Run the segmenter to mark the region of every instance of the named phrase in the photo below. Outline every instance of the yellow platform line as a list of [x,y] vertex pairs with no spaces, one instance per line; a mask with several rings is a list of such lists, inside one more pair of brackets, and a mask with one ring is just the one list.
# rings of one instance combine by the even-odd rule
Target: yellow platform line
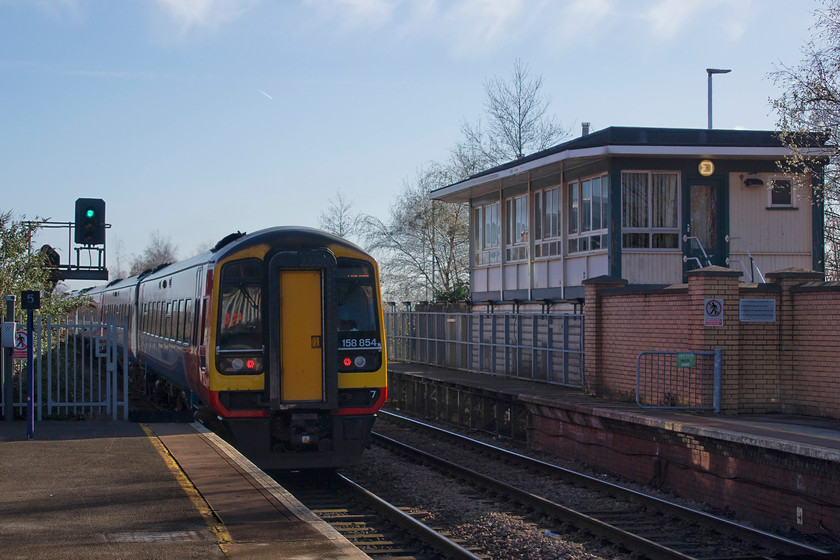
[[141,427],[174,476],[177,482],[187,495],[210,529],[215,535],[219,546],[223,553],[228,557],[227,545],[231,544],[233,540],[226,528],[204,498],[181,468],[175,459],[157,435],[144,423],[140,423]]

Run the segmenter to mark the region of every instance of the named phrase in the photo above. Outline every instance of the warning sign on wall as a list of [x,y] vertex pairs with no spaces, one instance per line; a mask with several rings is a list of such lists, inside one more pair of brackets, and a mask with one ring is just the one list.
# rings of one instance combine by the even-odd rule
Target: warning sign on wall
[[13,359],[27,359],[28,337],[26,331],[16,331],[14,337]]
[[723,326],[723,299],[711,298],[713,299],[705,299],[704,306],[704,326],[711,327]]

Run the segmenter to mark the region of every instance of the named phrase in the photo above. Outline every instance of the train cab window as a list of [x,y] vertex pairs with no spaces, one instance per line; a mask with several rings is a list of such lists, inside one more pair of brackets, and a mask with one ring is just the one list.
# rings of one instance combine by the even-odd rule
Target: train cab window
[[338,310],[339,371],[374,371],[381,366],[381,342],[378,321],[378,310],[376,300],[375,280],[373,268],[369,263],[348,259],[339,259],[336,274]]
[[262,270],[261,261],[253,258],[228,263],[222,268],[218,334],[216,344],[221,350],[263,349],[263,325],[261,311],[262,290],[261,286]]
[[371,331],[376,330],[376,310],[374,300],[375,295],[374,291],[373,274],[368,264],[359,262],[348,266],[344,263],[339,263],[338,272],[338,303],[339,331]]

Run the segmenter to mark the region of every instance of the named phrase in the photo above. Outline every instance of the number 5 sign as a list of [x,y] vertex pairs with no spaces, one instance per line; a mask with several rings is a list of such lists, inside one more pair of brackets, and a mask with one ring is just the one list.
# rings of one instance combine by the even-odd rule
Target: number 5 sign
[[40,308],[40,291],[32,290],[26,290],[21,292],[21,305],[22,309],[27,310],[32,310]]

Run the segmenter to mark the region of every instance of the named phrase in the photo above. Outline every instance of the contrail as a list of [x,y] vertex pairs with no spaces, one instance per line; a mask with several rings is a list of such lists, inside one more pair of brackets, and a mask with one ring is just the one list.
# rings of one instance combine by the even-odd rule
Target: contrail
[[264,91],[258,88],[257,87],[257,91],[266,97],[271,100],[273,100],[273,97]]

